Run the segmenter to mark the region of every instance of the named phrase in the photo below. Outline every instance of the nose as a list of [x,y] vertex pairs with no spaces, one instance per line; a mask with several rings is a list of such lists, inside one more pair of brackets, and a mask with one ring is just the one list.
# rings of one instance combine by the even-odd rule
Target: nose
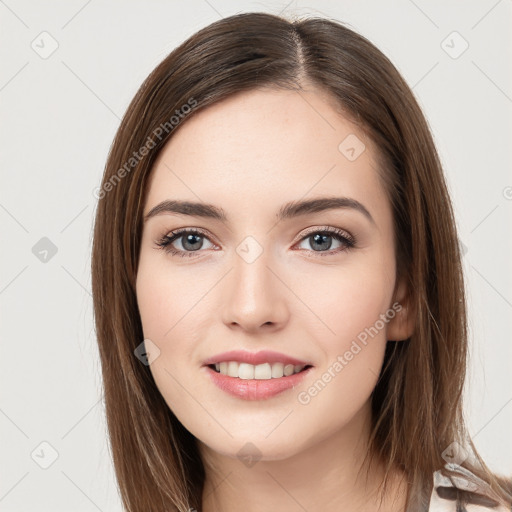
[[265,332],[282,329],[288,320],[289,316],[289,308],[286,301],[287,291],[285,284],[273,267],[272,258],[268,257],[267,252],[263,251],[253,262],[237,254],[233,256],[233,267],[222,291],[222,320],[229,328],[242,330],[251,333],[256,333],[263,328]]

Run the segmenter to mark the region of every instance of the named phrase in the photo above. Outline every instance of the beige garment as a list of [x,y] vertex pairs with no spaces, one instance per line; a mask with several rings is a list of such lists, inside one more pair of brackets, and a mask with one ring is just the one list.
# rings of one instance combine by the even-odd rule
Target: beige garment
[[[428,512],[509,512],[511,510],[502,505],[497,505],[492,498],[493,494],[488,484],[476,476],[471,472],[457,464],[447,463],[445,466],[446,469],[457,473],[458,476],[452,476],[451,479],[442,475],[441,471],[434,472],[434,485],[429,505]],[[455,497],[457,490],[466,492],[469,499],[467,504],[457,504]]]

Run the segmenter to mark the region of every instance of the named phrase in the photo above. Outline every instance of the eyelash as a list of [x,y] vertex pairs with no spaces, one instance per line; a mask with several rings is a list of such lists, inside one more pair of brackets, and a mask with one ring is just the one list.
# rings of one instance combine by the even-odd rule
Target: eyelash
[[[356,242],[355,237],[340,229],[331,227],[322,227],[324,228],[311,230],[304,235],[297,243],[299,243],[313,235],[318,234],[325,234],[330,235],[334,238],[343,243],[346,247],[327,251],[317,251],[309,250],[308,252],[324,256],[332,255],[355,248]],[[192,229],[186,229],[172,231],[155,241],[157,248],[164,250],[173,256],[186,257],[195,257],[195,253],[202,251],[195,251],[184,251],[173,248],[171,244],[182,236],[190,234],[203,236],[209,239],[206,233],[202,230],[198,228]]]

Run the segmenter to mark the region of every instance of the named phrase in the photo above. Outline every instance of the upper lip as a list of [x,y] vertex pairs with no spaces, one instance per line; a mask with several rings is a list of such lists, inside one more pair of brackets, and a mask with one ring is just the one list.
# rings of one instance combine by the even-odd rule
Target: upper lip
[[222,362],[226,362],[233,361],[247,363],[254,365],[257,365],[265,363],[278,363],[298,365],[307,365],[311,363],[288,356],[284,354],[272,351],[266,351],[252,352],[237,350],[220,353],[209,358],[204,363],[205,366]]

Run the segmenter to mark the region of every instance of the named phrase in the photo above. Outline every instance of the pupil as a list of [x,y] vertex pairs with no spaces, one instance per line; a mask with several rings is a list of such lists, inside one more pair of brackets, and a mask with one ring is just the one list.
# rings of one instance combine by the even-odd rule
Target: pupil
[[[322,234],[317,234],[312,237],[313,238],[315,243],[319,243],[319,244],[324,246],[320,247],[322,249],[329,249],[331,246],[332,241],[332,237],[330,235]],[[325,241],[328,239],[328,242]]]

